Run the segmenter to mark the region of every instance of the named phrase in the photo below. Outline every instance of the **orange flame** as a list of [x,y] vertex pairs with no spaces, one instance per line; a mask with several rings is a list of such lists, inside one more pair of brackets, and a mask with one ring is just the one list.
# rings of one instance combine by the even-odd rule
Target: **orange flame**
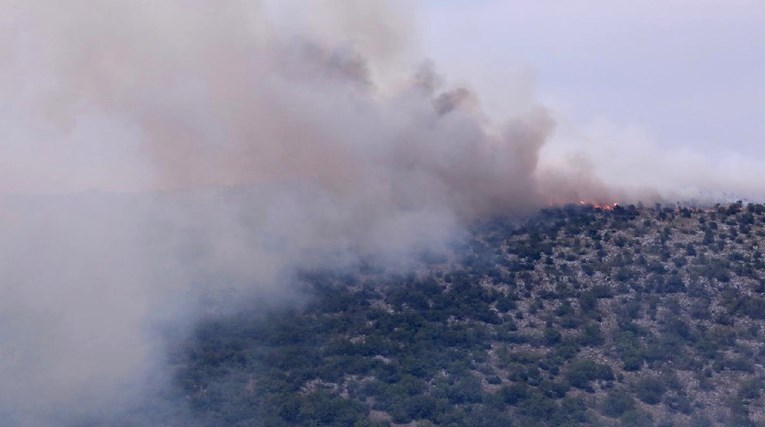
[[607,211],[612,211],[618,207],[618,203],[615,202],[610,204],[605,204],[597,203],[593,204],[594,209],[598,210]]

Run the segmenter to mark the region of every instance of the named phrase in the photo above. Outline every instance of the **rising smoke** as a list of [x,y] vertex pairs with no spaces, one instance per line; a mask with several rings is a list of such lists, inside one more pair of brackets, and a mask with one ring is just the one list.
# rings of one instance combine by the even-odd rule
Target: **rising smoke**
[[149,378],[162,378],[163,340],[157,337],[156,325],[190,326],[200,309],[200,296],[223,288],[238,295],[264,290],[273,296],[289,293],[290,273],[297,268],[352,265],[360,254],[372,254],[382,263],[400,263],[421,248],[441,248],[471,220],[495,214],[524,214],[552,200],[563,202],[608,194],[582,167],[573,174],[539,172],[539,153],[554,124],[541,106],[501,124],[489,123],[469,89],[451,87],[427,62],[411,61],[413,28],[390,3],[324,1],[301,4],[243,1],[95,1],[1,0],[0,5],[0,138],[0,190],[6,194],[0,207],[0,415],[12,425],[59,425],[108,416],[139,402]]

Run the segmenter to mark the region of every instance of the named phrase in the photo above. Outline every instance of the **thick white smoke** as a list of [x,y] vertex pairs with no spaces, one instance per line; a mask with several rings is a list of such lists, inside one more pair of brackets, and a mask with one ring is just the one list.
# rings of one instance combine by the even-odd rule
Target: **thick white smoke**
[[129,406],[149,377],[161,374],[162,340],[155,336],[157,323],[187,324],[194,319],[200,296],[218,289],[244,293],[262,290],[281,295],[289,292],[289,273],[299,267],[352,264],[359,254],[374,254],[382,262],[399,262],[418,249],[443,246],[466,222],[486,215],[529,212],[549,200],[570,201],[604,192],[582,169],[576,175],[541,174],[537,167],[540,150],[554,125],[541,107],[499,125],[488,122],[470,91],[448,87],[430,65],[412,66],[411,29],[391,3],[321,1],[308,4],[197,0],[190,2],[0,0],[0,190],[6,194],[0,206],[0,416],[19,425],[59,425]]

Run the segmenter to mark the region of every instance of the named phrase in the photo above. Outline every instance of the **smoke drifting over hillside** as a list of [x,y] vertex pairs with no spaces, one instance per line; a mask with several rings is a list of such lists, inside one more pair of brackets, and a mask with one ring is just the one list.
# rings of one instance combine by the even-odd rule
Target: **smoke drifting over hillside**
[[493,214],[522,214],[548,203],[612,197],[583,167],[571,174],[538,171],[539,152],[554,125],[542,107],[501,124],[488,123],[471,91],[447,86],[431,65],[413,66],[409,47],[412,29],[388,3],[323,1],[301,4],[208,1],[180,2],[1,0],[0,5],[0,135],[0,191],[6,193],[0,211],[0,415],[13,425],[60,425],[83,419],[98,420],[130,405],[142,394],[147,377],[162,378],[163,341],[157,337],[156,325],[189,325],[195,318],[201,296],[226,289],[240,295],[259,289],[282,295],[289,292],[290,273],[296,268],[352,264],[359,254],[372,254],[382,262],[400,262],[416,250],[443,246],[467,221]]

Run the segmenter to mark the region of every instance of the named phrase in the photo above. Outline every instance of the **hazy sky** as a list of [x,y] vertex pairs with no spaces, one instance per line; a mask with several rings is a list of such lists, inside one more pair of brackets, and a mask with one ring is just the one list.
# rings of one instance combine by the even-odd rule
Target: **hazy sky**
[[[597,157],[613,160],[620,170],[629,170],[632,178],[618,177],[627,183],[648,166],[642,161],[628,162],[629,157],[653,156],[652,178],[644,175],[637,181],[646,182],[673,180],[687,187],[704,180],[697,176],[680,178],[683,169],[708,169],[710,181],[735,181],[735,185],[762,178],[760,165],[765,158],[765,2],[741,0],[723,1],[696,0],[642,1],[580,0],[565,1],[497,0],[461,1],[425,0],[421,3],[419,31],[426,53],[454,78],[463,79],[478,91],[487,110],[496,117],[523,107],[525,103],[537,101],[554,110],[558,120],[558,131],[549,149],[568,145],[587,155],[602,175],[617,173]],[[673,164],[660,165],[671,157]]]

